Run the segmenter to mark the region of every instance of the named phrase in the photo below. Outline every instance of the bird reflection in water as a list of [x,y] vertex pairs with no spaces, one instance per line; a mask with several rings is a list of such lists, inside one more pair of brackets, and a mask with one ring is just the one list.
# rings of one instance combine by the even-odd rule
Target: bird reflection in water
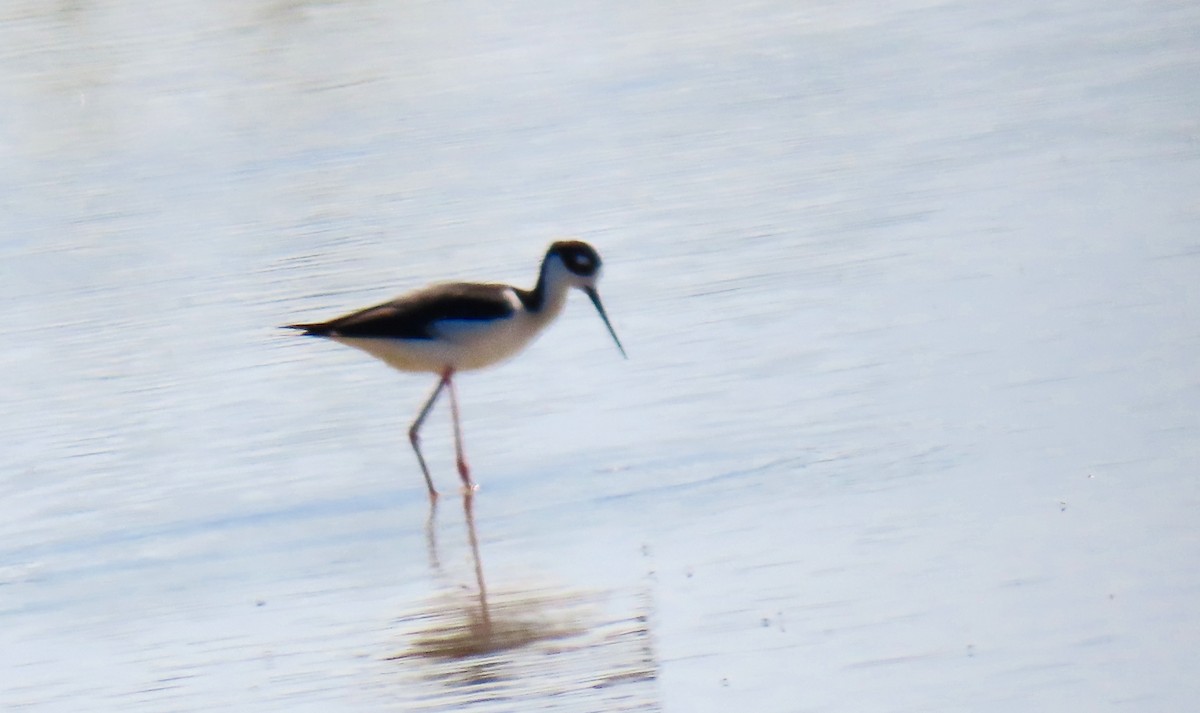
[[[488,590],[476,528],[473,496],[469,493],[462,504],[475,580],[474,586],[453,586],[397,622],[409,644],[405,652],[387,658],[403,664],[399,672],[416,678],[403,710],[460,710],[469,704],[493,705],[499,699],[513,704],[512,710],[543,708],[548,700],[580,710],[660,710],[656,697],[657,665],[649,633],[650,599],[648,592],[591,592],[542,587],[504,587]],[[426,532],[430,565],[436,579],[449,580],[454,576],[443,568],[437,536],[436,500],[431,506]]]
[[[597,597],[583,594],[532,590],[502,593],[496,601],[490,601],[480,551],[474,513],[474,495],[468,492],[462,500],[469,547],[474,567],[475,590],[465,587],[446,592],[420,617],[425,626],[415,638],[411,652],[390,658],[397,659],[413,656],[426,658],[455,659],[518,648],[534,642],[580,634],[587,628],[582,623],[588,606]],[[439,579],[447,577],[440,559],[437,537],[437,501],[432,501],[426,525],[427,546],[431,569]]]

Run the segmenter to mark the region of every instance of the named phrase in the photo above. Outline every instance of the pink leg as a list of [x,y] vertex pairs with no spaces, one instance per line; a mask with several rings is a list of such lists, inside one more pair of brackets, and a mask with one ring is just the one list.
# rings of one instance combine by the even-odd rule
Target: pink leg
[[449,387],[450,400],[453,422],[458,471],[468,494],[473,493],[476,488],[470,477],[469,469],[463,452],[459,412],[455,387],[452,380],[453,370],[448,370],[444,378]]
[[409,428],[409,438],[422,470],[428,489],[431,500],[435,500],[438,494],[434,486],[427,466],[419,447],[419,432],[420,428],[444,387],[449,384],[452,370],[447,369],[441,376],[437,385],[415,420]]

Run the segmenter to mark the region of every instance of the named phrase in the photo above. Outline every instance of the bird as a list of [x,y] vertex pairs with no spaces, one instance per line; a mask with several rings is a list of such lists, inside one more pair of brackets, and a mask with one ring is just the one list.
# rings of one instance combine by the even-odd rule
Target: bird
[[322,322],[289,324],[284,328],[302,331],[304,335],[326,338],[361,350],[403,372],[431,372],[439,377],[435,387],[407,431],[432,501],[439,497],[420,447],[420,429],[443,390],[449,391],[457,467],[466,494],[476,491],[464,453],[457,396],[453,379],[458,372],[485,368],[515,356],[533,341],[562,312],[570,289],[579,289],[590,298],[622,356],[628,358],[596,291],[603,261],[590,244],[575,239],[552,242],[542,260],[536,284],[531,290],[500,283],[455,282],[434,284],[383,303]]

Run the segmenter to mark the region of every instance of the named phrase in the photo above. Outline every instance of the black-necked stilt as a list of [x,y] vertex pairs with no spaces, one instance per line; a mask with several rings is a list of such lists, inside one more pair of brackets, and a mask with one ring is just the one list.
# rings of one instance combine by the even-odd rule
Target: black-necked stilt
[[581,241],[554,242],[545,253],[536,285],[530,291],[504,284],[476,283],[449,283],[430,286],[382,304],[319,323],[286,325],[310,335],[326,337],[362,350],[401,371],[438,373],[440,380],[409,429],[409,436],[432,498],[438,496],[419,446],[419,429],[444,387],[449,388],[458,470],[468,493],[475,489],[463,452],[457,400],[452,378],[456,372],[483,368],[515,355],[528,344],[562,311],[569,288],[578,288],[590,297],[623,356],[625,352],[601,304],[596,285],[601,271],[601,259],[593,247]]

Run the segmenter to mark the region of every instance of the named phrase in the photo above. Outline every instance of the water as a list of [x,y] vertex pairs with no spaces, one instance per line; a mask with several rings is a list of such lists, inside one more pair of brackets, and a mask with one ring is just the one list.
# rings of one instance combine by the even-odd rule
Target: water
[[[1,297],[6,308],[0,486],[0,708],[40,710],[507,710],[830,711],[1184,710],[1197,698],[1198,486],[1200,192],[1199,10],[1186,3],[943,3],[559,4],[9,2],[0,13]],[[460,379],[468,451],[482,488],[470,513],[447,497],[432,518],[404,432],[433,380],[393,373],[358,352],[277,331],[284,322],[329,317],[438,279],[497,279],[529,284],[547,242],[571,234],[596,243],[608,265],[600,291],[631,358],[623,362],[584,298],[515,362]],[[455,484],[448,414],[434,412],[424,445],[441,488]]]

